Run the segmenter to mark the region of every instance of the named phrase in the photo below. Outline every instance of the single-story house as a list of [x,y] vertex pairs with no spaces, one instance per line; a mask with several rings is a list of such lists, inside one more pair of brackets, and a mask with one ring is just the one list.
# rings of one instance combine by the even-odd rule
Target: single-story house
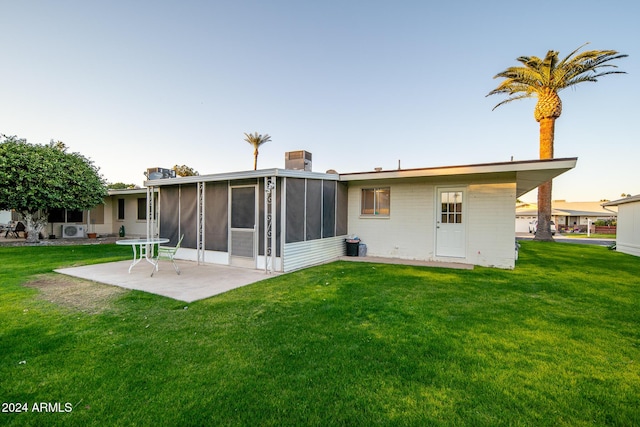
[[12,217],[12,211],[6,210],[0,210],[0,224],[5,225],[9,224],[13,218]]
[[[555,223],[558,230],[561,231],[568,229],[572,230],[576,228],[585,231],[589,223],[593,223],[599,220],[608,221],[615,220],[617,215],[617,209],[610,207],[604,207],[601,202],[568,202],[565,200],[552,200],[552,219]],[[537,203],[520,203],[516,205],[516,216],[515,229],[517,233],[522,233],[529,232],[529,225],[532,221],[537,220],[538,211]]]
[[633,196],[609,202],[603,204],[604,207],[618,207],[618,212],[617,226],[616,247],[617,251],[637,256],[640,256],[640,195]]
[[148,180],[144,183],[150,194],[158,193],[147,200],[147,212],[157,212],[149,218],[148,228],[175,244],[184,235],[177,258],[285,272],[332,260],[345,253],[345,238],[357,236],[367,247],[367,255],[411,260],[442,261],[514,269],[516,259],[514,221],[516,199],[543,183],[575,167],[577,158],[507,162],[430,168],[387,170],[341,174],[310,172],[310,166],[303,169],[274,169]]
[[49,213],[48,222],[43,234],[57,238],[84,238],[89,233],[95,233],[99,235],[118,235],[122,226],[127,237],[143,237],[147,235],[147,227],[146,212],[148,188],[136,188],[132,189],[109,190],[108,194],[103,203],[90,210],[51,209]]

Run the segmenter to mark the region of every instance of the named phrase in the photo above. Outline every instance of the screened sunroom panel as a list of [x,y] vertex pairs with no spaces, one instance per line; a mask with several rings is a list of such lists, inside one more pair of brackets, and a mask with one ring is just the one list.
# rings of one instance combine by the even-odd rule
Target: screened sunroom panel
[[190,185],[180,185],[180,234],[184,236],[181,246],[187,248],[197,248],[197,184],[192,184]]
[[220,182],[206,182],[205,187],[205,250],[228,252],[228,181]]
[[336,190],[336,181],[323,181],[323,205],[322,210],[323,214],[322,223],[322,238],[335,237],[336,202],[335,204]]
[[304,231],[305,209],[305,180],[297,178],[286,178],[286,242],[289,243],[304,241],[305,236]]
[[322,181],[318,180],[308,179],[306,189],[306,240],[314,240],[322,238]]
[[167,238],[171,241],[166,245],[176,245],[179,239],[179,214],[180,192],[180,186],[165,186],[160,187],[159,194],[160,205],[159,210],[160,214],[159,229],[159,236],[163,238]]
[[346,235],[348,232],[348,215],[347,202],[348,192],[347,183],[337,182],[337,198],[336,221],[336,236]]

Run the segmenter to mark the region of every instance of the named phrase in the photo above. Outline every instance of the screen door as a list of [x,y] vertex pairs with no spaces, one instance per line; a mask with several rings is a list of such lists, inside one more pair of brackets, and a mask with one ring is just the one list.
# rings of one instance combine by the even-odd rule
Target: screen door
[[230,206],[230,262],[232,265],[255,268],[256,266],[256,229],[257,219],[256,186],[246,186],[244,187],[232,187],[230,194],[231,199]]

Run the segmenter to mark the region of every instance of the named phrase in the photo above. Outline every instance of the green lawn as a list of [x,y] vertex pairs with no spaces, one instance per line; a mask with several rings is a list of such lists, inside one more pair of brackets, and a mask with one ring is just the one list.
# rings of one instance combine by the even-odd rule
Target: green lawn
[[[28,413],[0,413],[0,424],[41,426],[170,425],[282,425],[545,426],[640,426],[640,259],[595,246],[524,241],[515,271],[484,268],[457,270],[344,262],[337,262],[273,278],[199,302],[188,304],[136,291],[122,291],[105,299],[101,291],[108,287],[94,284],[88,288],[101,303],[98,310],[45,298],[47,288],[22,286],[28,280],[55,281],[55,267],[129,258],[128,248],[109,246],[0,248],[0,400],[5,403],[27,403]],[[33,413],[33,405],[43,402],[68,408],[71,412]]]
[[616,234],[590,233],[588,236],[586,232],[584,233],[559,233],[557,237],[570,238],[584,238],[605,239],[616,239]]

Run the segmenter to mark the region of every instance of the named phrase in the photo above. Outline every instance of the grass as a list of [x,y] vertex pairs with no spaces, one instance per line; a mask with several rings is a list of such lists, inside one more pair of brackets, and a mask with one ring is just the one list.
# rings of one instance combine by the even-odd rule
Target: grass
[[594,246],[523,241],[517,268],[513,271],[479,268],[470,271],[344,262],[337,262],[277,277],[188,305],[163,297],[130,290],[116,296],[98,314],[46,301],[39,290],[21,285],[34,278],[53,277],[51,270],[60,266],[128,258],[129,252],[111,245],[74,247],[0,248],[0,380],[1,402],[50,402],[71,403],[73,410],[67,413],[0,413],[0,424],[87,426],[122,425],[284,425],[547,426],[640,425],[640,263],[638,258]]
[[582,233],[561,233],[557,236],[567,238],[585,238],[590,237],[588,238],[603,239],[616,239],[616,234],[591,233],[588,236],[586,232]]

